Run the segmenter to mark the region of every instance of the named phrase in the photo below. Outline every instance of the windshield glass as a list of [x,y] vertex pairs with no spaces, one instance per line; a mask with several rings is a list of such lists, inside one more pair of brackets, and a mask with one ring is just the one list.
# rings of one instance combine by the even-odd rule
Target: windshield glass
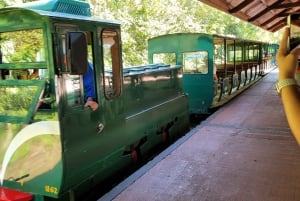
[[31,95],[36,93],[38,87],[36,86],[0,86],[1,95],[2,97],[0,100],[0,113],[4,115],[11,116],[23,116],[28,113],[28,109],[29,109],[34,97]]
[[1,96],[0,103],[0,122],[30,122],[33,112],[35,111],[38,104],[38,101],[41,96],[45,85],[44,81],[39,80],[35,81],[25,80],[27,81],[19,80],[14,81],[10,80],[8,81],[1,81],[6,83],[1,85],[0,86],[0,92]]
[[45,60],[45,49],[43,39],[43,33],[42,29],[30,29],[28,30],[5,32],[0,33],[0,92],[1,96],[0,103],[0,122],[30,122],[33,114],[37,107],[39,98],[40,98],[45,85],[45,81],[48,77],[48,72]]
[[34,29],[32,30],[28,30],[16,31],[12,32],[0,33],[0,47],[2,59],[1,63],[14,63],[35,62],[40,62],[45,60],[43,52],[44,52],[43,47],[44,47],[43,40],[42,29]]
[[0,33],[0,80],[17,79],[33,79],[42,78],[48,74],[45,60],[45,49],[43,39],[43,31],[40,29],[29,29],[31,30],[14,31],[10,32]]

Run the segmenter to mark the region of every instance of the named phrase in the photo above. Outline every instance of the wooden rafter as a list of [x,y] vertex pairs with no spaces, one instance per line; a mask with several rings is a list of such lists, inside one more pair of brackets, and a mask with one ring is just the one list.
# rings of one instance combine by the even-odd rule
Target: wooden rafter
[[286,19],[289,14],[300,11],[300,0],[264,0],[266,1],[258,0],[225,0],[227,1],[221,0],[198,0],[211,6],[228,13],[243,20],[251,23],[262,28],[273,32],[278,30],[287,24],[287,20]]
[[230,13],[235,13],[239,11],[250,4],[254,2],[253,0],[246,0],[241,2],[239,2],[241,3],[237,6],[227,11]]

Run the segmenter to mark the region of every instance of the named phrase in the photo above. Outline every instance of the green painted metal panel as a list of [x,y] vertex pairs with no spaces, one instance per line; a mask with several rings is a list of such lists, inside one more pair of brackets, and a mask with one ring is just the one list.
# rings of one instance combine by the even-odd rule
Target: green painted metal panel
[[53,197],[57,197],[60,191],[61,180],[62,176],[61,149],[60,132],[57,112],[53,109],[45,109],[39,108],[39,101],[45,90],[45,80],[15,80],[0,80],[0,89],[1,93],[0,110],[7,108],[6,111],[1,111],[0,122],[0,164],[1,170],[0,179],[4,186],[9,187],[28,192],[32,192]]
[[148,58],[150,63],[154,62],[153,61],[153,54],[166,53],[176,52],[176,64],[180,65],[184,65],[183,58],[183,54],[187,52],[199,52],[203,51],[208,53],[208,73],[206,74],[196,73],[192,74],[183,72],[183,86],[184,92],[189,95],[189,100],[190,112],[198,114],[206,113],[210,107],[211,107],[214,95],[213,67],[213,36],[211,35],[200,33],[179,33],[177,34],[163,35],[148,40]]
[[125,69],[126,73],[124,75],[124,96],[126,112],[126,116],[130,116],[160,103],[176,97],[182,92],[182,66],[176,66],[162,65],[158,64],[155,66],[144,66],[136,67]]

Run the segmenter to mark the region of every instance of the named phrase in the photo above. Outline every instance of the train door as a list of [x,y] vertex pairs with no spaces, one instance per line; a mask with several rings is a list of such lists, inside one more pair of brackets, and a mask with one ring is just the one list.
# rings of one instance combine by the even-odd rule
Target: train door
[[[107,135],[115,126],[114,122],[120,119],[122,115],[122,107],[115,106],[120,104],[121,86],[122,76],[119,55],[120,49],[119,42],[114,40],[117,35],[117,31],[105,30],[97,31],[91,27],[89,32],[86,27],[82,32],[77,26],[57,26],[56,28],[55,48],[56,54],[56,68],[58,76],[57,82],[59,99],[59,108],[60,124],[62,132],[63,160],[65,172],[64,177],[64,181],[80,181],[85,179],[94,174],[95,169],[100,171],[101,168],[92,168],[92,166],[101,166],[101,161],[110,150],[112,146],[107,142],[111,135]],[[87,107],[87,100],[91,98],[98,106]],[[106,68],[104,73],[103,63],[111,68]],[[86,78],[90,85],[86,88]],[[102,61],[104,56],[108,61]],[[93,79],[92,81],[86,77],[87,73],[89,78]]]
[[213,97],[214,90],[213,73],[213,65],[212,61],[213,51],[210,37],[206,35],[192,35],[186,40],[190,39],[189,45],[182,45],[182,53],[183,75],[183,83],[184,91],[189,94],[189,101],[191,113],[198,114],[207,113],[211,105]]

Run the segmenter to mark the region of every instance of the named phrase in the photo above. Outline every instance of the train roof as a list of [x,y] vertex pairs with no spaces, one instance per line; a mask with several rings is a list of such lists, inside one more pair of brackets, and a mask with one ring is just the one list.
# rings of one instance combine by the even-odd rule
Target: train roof
[[268,42],[264,42],[260,41],[245,39],[237,38],[229,36],[222,35],[216,34],[199,33],[197,32],[188,32],[186,33],[176,33],[160,35],[149,39],[150,40],[154,40],[152,39],[158,38],[167,37],[172,35],[177,36],[181,35],[185,37],[187,36],[185,35],[196,35],[201,36],[210,37],[215,40],[215,41],[219,39],[221,40],[225,39],[239,41],[243,42],[256,43],[269,44]]
[[232,36],[228,36],[217,34],[212,34],[214,38],[215,42],[217,39],[224,40],[222,39],[233,40],[242,42],[251,43],[256,43],[265,44],[269,44],[269,42],[260,41],[256,40],[245,39],[233,37]]
[[278,30],[287,25],[287,16],[291,13],[300,12],[300,4],[299,0],[238,0],[231,0],[227,1],[221,0],[213,0],[215,1],[207,0],[198,0],[206,4],[223,11],[229,14],[269,31],[274,32]]
[[73,0],[42,0],[40,1],[30,2],[7,7],[2,9],[0,9],[0,13],[2,11],[7,12],[5,11],[16,10],[26,10],[31,11],[39,15],[54,18],[60,18],[82,20],[100,22],[120,25],[120,22],[113,20],[108,20],[92,16],[91,17],[90,7],[88,3],[83,1]]

